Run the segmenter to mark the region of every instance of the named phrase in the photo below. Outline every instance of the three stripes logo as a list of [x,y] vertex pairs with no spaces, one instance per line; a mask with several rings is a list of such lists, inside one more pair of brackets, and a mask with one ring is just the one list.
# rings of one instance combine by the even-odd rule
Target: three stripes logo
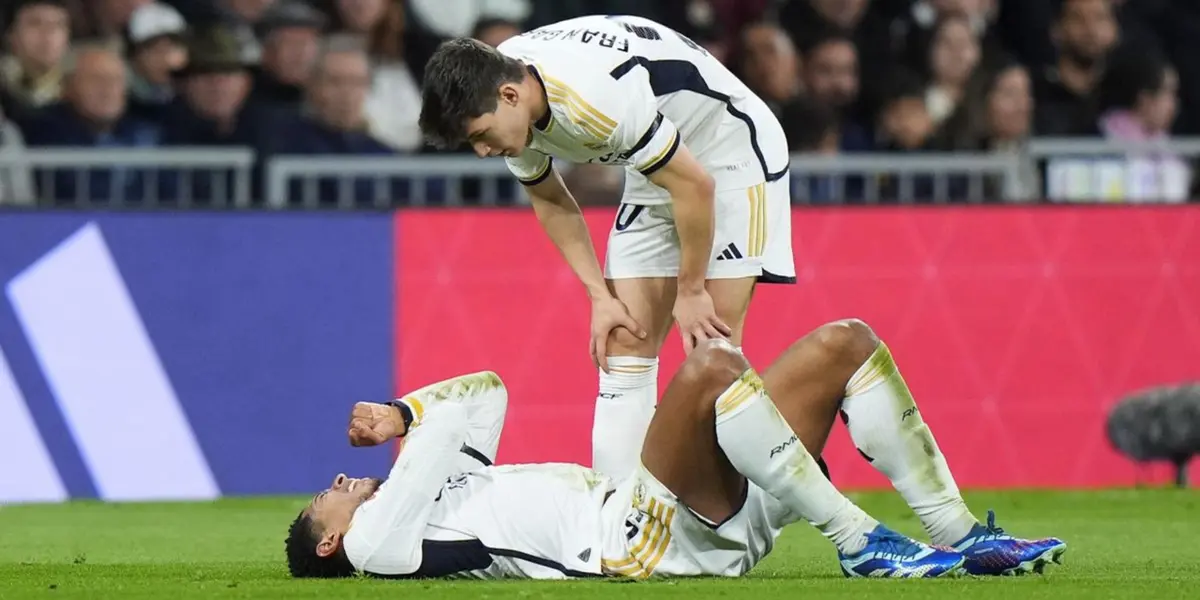
[[735,244],[730,243],[721,253],[717,258],[718,261],[740,259],[744,258],[742,254]]
[[[60,454],[76,450],[100,499],[116,501],[210,499],[219,496],[219,488],[99,227],[89,222],[6,283],[4,293],[24,339],[5,338],[9,348],[0,348],[0,487],[0,503],[61,502],[70,496],[51,449]],[[36,420],[30,393],[19,384],[33,382],[41,376],[52,397],[38,406],[44,413],[57,410],[75,446],[50,438],[51,446]],[[14,373],[9,358],[22,342],[27,343],[39,372]]]

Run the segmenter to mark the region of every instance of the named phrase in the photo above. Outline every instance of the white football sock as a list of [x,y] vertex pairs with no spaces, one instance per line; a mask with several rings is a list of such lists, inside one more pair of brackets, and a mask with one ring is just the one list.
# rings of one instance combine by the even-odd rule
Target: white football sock
[[977,522],[963,500],[947,464],[920,412],[886,345],[881,342],[867,361],[859,368],[847,385],[842,411],[853,442],[879,472],[885,475],[918,516],[934,544],[946,545],[961,540]]
[[592,436],[594,469],[618,481],[632,474],[638,465],[645,436],[656,407],[658,358],[610,356],[608,362],[610,373],[600,372]]
[[750,481],[789,507],[795,515],[810,522],[842,552],[848,555],[855,554],[866,545],[866,536],[878,523],[837,490],[826,477],[764,390],[761,379],[752,369],[748,370],[716,400],[716,428],[718,443],[734,467]]

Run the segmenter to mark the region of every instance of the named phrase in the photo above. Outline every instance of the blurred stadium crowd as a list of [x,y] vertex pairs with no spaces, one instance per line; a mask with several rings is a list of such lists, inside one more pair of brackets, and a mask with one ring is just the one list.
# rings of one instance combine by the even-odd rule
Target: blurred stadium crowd
[[[1193,0],[310,0],[8,0],[3,3],[5,51],[0,61],[0,158],[32,148],[250,147],[259,163],[276,155],[404,155],[428,152],[417,130],[423,65],[441,40],[469,34],[494,45],[523,31],[572,16],[599,13],[639,14],[680,30],[718,55],[777,110],[795,152],[823,154],[936,151],[1007,152],[1034,136],[1087,136],[1140,141],[1200,133],[1200,3]],[[0,204],[77,198],[78,177],[55,173],[52,193],[42,189],[46,178],[15,168],[0,169]],[[115,178],[134,186],[135,177],[116,169],[89,175],[91,189],[136,196]],[[610,188],[618,174],[581,169],[571,175],[581,190]],[[165,176],[154,182],[166,196],[163,186],[178,185]]]

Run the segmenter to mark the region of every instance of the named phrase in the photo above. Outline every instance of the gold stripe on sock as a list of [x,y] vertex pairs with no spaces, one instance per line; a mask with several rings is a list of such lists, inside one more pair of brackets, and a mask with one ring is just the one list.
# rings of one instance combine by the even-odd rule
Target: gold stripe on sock
[[640,365],[618,366],[614,366],[610,365],[608,369],[612,372],[631,374],[638,374],[647,372],[652,369],[654,365]]
[[845,395],[849,397],[862,393],[897,373],[897,368],[888,347],[881,341],[858,373],[848,382]]
[[720,417],[731,412],[756,395],[764,391],[763,381],[753,369],[747,369],[718,399],[716,407],[716,416]]

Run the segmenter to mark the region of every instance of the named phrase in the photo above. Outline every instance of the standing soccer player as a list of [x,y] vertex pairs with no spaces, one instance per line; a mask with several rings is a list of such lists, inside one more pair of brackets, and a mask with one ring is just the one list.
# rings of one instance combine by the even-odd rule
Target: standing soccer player
[[[505,156],[511,171],[525,185],[539,221],[585,287],[592,302],[591,353],[600,370],[593,436],[593,468],[619,479],[633,470],[656,402],[658,355],[673,322],[678,324],[687,353],[701,340],[723,337],[740,347],[744,321],[756,283],[795,283],[791,245],[789,155],[783,130],[767,106],[713,56],[685,36],[650,20],[623,16],[589,16],[556,23],[513,38],[494,49],[471,39],[452,39],[437,50],[425,70],[421,124],[425,136],[444,148],[468,143],[480,157]],[[610,235],[605,266],[601,270],[582,212],[553,166],[554,158],[573,163],[602,163],[625,167],[623,199]]]

